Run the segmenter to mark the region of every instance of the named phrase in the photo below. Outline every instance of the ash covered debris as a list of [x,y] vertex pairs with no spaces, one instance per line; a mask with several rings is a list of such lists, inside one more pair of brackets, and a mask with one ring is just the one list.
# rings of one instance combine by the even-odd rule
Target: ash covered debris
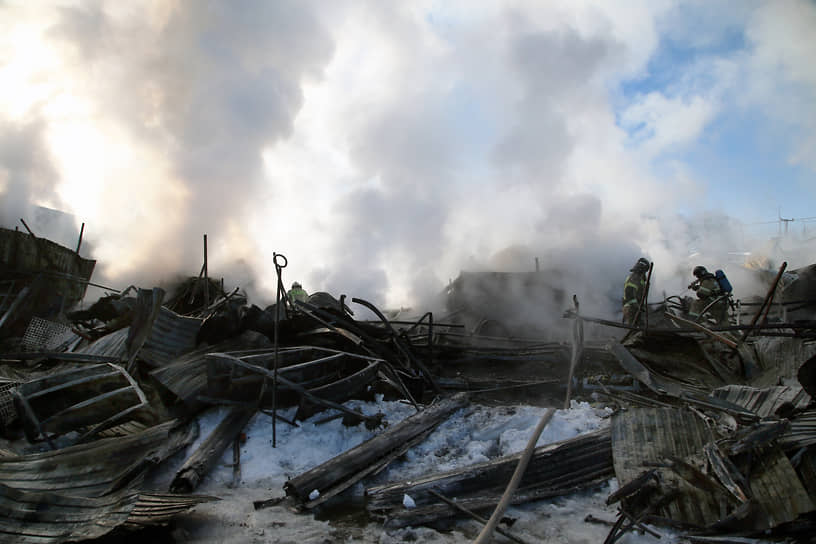
[[[340,417],[351,428],[365,428],[371,437],[290,476],[278,493],[253,503],[256,509],[293,507],[304,515],[324,515],[343,502],[366,522],[392,529],[422,526],[449,528],[464,516],[485,522],[497,504],[528,504],[602,488],[615,478],[620,487],[607,498],[618,510],[607,539],[611,543],[630,530],[653,535],[669,530],[691,541],[724,536],[744,538],[797,538],[813,530],[816,493],[816,409],[811,396],[816,387],[816,325],[812,299],[812,266],[771,276],[767,291],[732,307],[728,324],[690,315],[688,303],[678,296],[643,305],[643,318],[626,324],[581,314],[579,301],[550,318],[559,325],[538,330],[513,309],[515,296],[547,298],[547,306],[566,306],[566,294],[535,274],[524,275],[517,294],[506,296],[507,274],[462,275],[448,290],[449,313],[439,318],[430,312],[397,321],[365,299],[320,292],[290,300],[278,268],[278,293],[274,303],[257,305],[238,287],[228,290],[205,270],[172,286],[112,290],[85,309],[77,308],[94,266],[69,249],[25,233],[7,231],[2,233],[2,283],[6,288],[0,311],[0,414],[2,418],[0,534],[24,542],[62,542],[121,534],[148,525],[166,526],[215,496],[192,494],[232,451],[233,487],[240,488],[245,428],[258,417],[272,430],[271,448],[277,447],[276,428],[296,429],[308,420],[312,433]],[[607,426],[563,440],[529,446],[524,452],[492,452],[489,459],[403,477],[390,473],[436,433],[452,432],[444,424],[467,413],[521,403],[569,407],[572,399],[611,409]],[[377,398],[401,401],[412,412],[400,421],[361,407]],[[165,489],[155,489],[156,476],[181,454],[186,456]],[[219,424],[206,436],[198,437],[201,416],[220,408]],[[515,488],[507,488],[523,458],[528,459]],[[505,525],[499,531],[518,541],[528,537]],[[376,318],[365,321],[354,314],[357,309]]]

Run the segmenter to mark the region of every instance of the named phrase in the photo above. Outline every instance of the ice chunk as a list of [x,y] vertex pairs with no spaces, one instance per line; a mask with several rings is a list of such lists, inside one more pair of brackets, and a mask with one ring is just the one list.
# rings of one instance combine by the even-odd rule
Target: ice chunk
[[320,497],[320,492],[316,489],[314,489],[309,495],[309,499],[311,500],[315,500]]
[[416,505],[414,500],[409,495],[405,494],[404,493],[403,500],[403,506],[410,509],[410,508],[414,508]]

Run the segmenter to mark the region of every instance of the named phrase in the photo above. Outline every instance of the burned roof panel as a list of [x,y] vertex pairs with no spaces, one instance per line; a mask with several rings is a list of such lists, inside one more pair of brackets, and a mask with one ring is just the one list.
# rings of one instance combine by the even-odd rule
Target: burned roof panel
[[714,397],[725,400],[748,409],[763,418],[775,415],[783,404],[789,403],[792,408],[804,408],[811,402],[811,397],[799,386],[774,386],[760,389],[753,387],[738,385],[729,385],[717,389],[712,393]]
[[108,438],[53,451],[0,459],[0,481],[19,490],[65,492],[77,496],[95,497],[107,493],[139,475],[145,469],[162,460],[191,442],[198,433],[197,425],[180,425],[174,420],[149,428],[143,432],[124,437]]

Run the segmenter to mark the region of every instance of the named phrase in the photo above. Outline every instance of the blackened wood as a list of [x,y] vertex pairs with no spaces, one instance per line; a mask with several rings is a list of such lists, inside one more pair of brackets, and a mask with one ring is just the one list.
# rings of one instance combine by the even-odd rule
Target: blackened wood
[[288,481],[284,486],[287,495],[292,496],[305,503],[309,500],[310,493],[316,489],[322,494],[350,480],[359,472],[364,471],[385,457],[389,462],[395,457],[393,453],[401,451],[406,443],[436,427],[457,410],[467,405],[467,394],[457,394],[428,407],[424,410],[409,417],[378,435],[332,459]]
[[[429,489],[456,497],[459,504],[476,512],[494,508],[498,501],[522,454],[518,453],[488,462],[460,468],[452,471],[374,487],[366,490],[367,500],[366,508],[374,517],[387,518],[387,526],[394,527],[422,524],[457,515],[457,511],[447,505],[439,504],[430,493]],[[536,448],[519,487],[513,496],[512,503],[516,504],[563,495],[604,482],[613,475],[610,430],[602,430],[558,443]],[[404,494],[410,495],[416,503],[416,508],[408,510],[400,506]]]
[[233,407],[210,435],[204,440],[196,451],[190,456],[176,475],[170,486],[170,491],[174,493],[191,493],[215,465],[231,442],[237,437],[251,417],[255,414],[255,408]]
[[[450,506],[469,516],[475,520],[483,524],[485,524],[489,521],[466,508],[463,507],[454,501],[431,489],[429,493],[441,500]],[[500,527],[495,527],[496,531],[509,539],[521,544],[525,544],[527,542]]]

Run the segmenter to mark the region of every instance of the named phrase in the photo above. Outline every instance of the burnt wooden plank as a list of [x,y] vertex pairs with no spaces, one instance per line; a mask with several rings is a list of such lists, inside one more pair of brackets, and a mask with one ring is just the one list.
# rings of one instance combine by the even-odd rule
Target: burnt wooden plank
[[354,475],[367,469],[374,463],[382,465],[383,458],[390,462],[395,456],[395,452],[401,452],[404,444],[436,427],[457,410],[466,406],[468,397],[461,393],[445,399],[409,417],[370,439],[334,458],[286,482],[284,486],[287,495],[294,497],[305,504],[311,492],[316,489],[322,494],[339,486],[345,489],[355,482]]
[[[458,503],[472,510],[493,509],[500,498],[522,454],[518,453],[488,462],[476,464],[451,471],[373,487],[366,490],[368,511],[376,517],[387,517],[389,527],[426,523],[459,514],[456,509],[446,504],[440,504],[431,491],[439,492],[456,499]],[[511,500],[515,504],[562,495],[608,480],[613,474],[610,430],[601,430],[557,443],[536,448],[521,481]],[[408,510],[402,508],[402,498],[405,493],[415,500],[416,508]]]
[[226,449],[233,441],[256,412],[255,406],[248,407],[232,407],[216,428],[201,444],[179,470],[171,484],[170,490],[175,493],[191,493],[216,464]]

